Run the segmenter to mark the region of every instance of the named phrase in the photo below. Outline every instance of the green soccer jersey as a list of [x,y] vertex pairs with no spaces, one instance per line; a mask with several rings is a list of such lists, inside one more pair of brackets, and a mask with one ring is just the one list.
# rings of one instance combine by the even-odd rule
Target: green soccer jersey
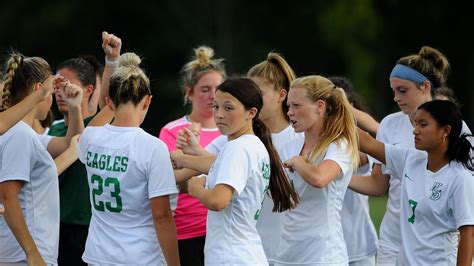
[[[60,206],[60,223],[82,225],[89,225],[91,216],[91,211],[89,197],[89,189],[85,165],[78,160],[77,160],[59,176]],[[61,137],[66,135],[68,129],[64,122],[64,121],[52,125],[47,135]],[[92,120],[93,116],[84,119],[84,127]]]

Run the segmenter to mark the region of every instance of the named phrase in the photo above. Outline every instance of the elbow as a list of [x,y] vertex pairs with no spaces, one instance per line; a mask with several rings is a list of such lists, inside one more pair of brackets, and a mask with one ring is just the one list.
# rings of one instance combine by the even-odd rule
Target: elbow
[[213,201],[208,203],[206,207],[210,210],[216,212],[224,210],[226,208],[227,208],[229,202],[225,202],[216,200]]
[[321,188],[319,189],[326,187],[328,184],[328,182],[326,182],[321,178],[318,176],[311,176],[308,183],[312,186],[316,188]]
[[154,222],[158,225],[168,224],[171,222],[173,222],[173,216],[170,209],[169,211],[169,208],[167,212],[163,212],[153,213],[153,218]]

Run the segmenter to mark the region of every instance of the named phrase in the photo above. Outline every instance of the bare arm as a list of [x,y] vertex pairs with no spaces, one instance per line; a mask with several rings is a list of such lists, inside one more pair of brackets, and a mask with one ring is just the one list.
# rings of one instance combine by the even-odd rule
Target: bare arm
[[63,99],[67,102],[69,110],[68,130],[65,137],[54,137],[48,145],[48,151],[54,159],[55,158],[65,151],[68,148],[72,138],[76,135],[82,133],[84,128],[84,124],[82,116],[81,103],[82,101],[83,89],[76,85],[64,81],[57,85],[59,88],[56,93],[61,93],[64,95]]
[[354,191],[365,195],[374,196],[381,196],[385,194],[388,188],[389,184],[389,180],[390,176],[382,174],[381,168],[381,164],[375,164],[373,169],[371,175],[367,176],[353,176],[350,181],[349,188]]
[[28,261],[28,265],[46,265],[29,231],[24,217],[21,208],[18,196],[23,185],[23,181],[6,181],[1,183],[0,184],[0,202],[2,202],[5,208],[5,210],[3,215],[8,226],[25,253]]
[[226,208],[233,196],[234,190],[231,186],[224,184],[217,184],[214,188],[210,189],[206,189],[204,186],[206,178],[202,177],[194,177],[189,181],[188,188],[189,194],[199,199],[202,204],[208,209],[214,211],[220,211]]
[[457,265],[470,266],[472,265],[473,251],[474,246],[473,239],[474,229],[474,225],[467,225],[459,228],[460,234],[460,239],[458,247],[457,261]]
[[356,118],[358,127],[359,127],[365,131],[369,132],[372,136],[376,136],[379,126],[379,124],[373,117],[368,114],[353,107],[352,106],[352,110]]
[[77,146],[79,135],[75,135],[71,140],[71,142],[68,148],[62,153],[57,157],[54,160],[55,163],[57,168],[57,172],[58,176],[61,174],[78,159],[77,150]]
[[174,221],[172,213],[170,208],[169,195],[152,198],[150,201],[150,205],[152,213],[153,219],[154,224],[157,236],[166,261],[167,265],[174,265],[178,266],[180,264],[178,250],[176,227]]
[[335,161],[331,160],[325,160],[318,165],[315,165],[307,162],[303,156],[296,156],[285,162],[284,161],[284,166],[290,169],[290,171],[295,171],[308,183],[315,187],[320,188],[326,187],[333,180],[341,173],[341,169]]
[[7,131],[13,126],[21,120],[39,103],[51,95],[52,91],[52,86],[42,86],[42,88],[35,91],[25,98],[20,102],[4,111],[0,113],[0,135],[5,133]]
[[118,66],[118,63],[121,51],[121,47],[122,43],[121,39],[114,35],[103,31],[102,36],[102,47],[106,56],[106,60],[110,62],[116,62],[116,65],[110,65],[106,63],[104,69],[102,79],[102,83],[101,96],[99,100],[99,106],[101,109],[106,106],[105,97],[109,97],[109,90],[110,78],[113,73]]
[[364,131],[360,129],[358,129],[359,145],[360,151],[369,155],[373,157],[381,162],[385,164],[386,160],[385,153],[385,144],[377,140],[368,134]]

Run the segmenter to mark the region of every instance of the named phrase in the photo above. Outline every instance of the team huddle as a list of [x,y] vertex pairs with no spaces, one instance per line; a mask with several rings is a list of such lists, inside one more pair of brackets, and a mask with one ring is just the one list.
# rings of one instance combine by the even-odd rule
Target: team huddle
[[[61,265],[80,264],[105,265],[474,265],[474,186],[471,135],[452,94],[445,95],[449,63],[443,54],[431,47],[422,47],[419,53],[399,58],[388,80],[401,111],[387,116],[379,123],[368,114],[347,77],[298,76],[281,55],[270,52],[265,60],[251,67],[245,77],[227,77],[222,59],[215,59],[213,49],[203,46],[195,49],[195,56],[181,70],[184,101],[192,109],[189,114],[165,125],[156,137],[140,128],[153,99],[149,78],[140,66],[141,58],[134,53],[121,53],[122,39],[103,31],[101,44],[105,54],[105,66],[87,57],[69,59],[59,65],[54,76],[48,63],[40,57],[27,57],[14,51],[5,63],[1,81],[0,135],[0,265]],[[368,196],[381,196],[388,192],[388,202],[378,238],[369,213]],[[53,93],[64,119],[52,122],[51,109]]]

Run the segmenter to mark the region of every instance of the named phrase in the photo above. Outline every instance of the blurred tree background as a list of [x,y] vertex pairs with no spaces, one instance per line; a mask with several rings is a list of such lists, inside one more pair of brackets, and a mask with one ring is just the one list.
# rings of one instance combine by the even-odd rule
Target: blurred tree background
[[388,77],[397,59],[408,54],[417,53],[423,45],[429,45],[438,49],[446,55],[453,68],[447,82],[464,105],[463,111],[465,119],[472,128],[474,106],[470,105],[474,80],[470,76],[474,71],[474,41],[467,36],[472,33],[471,6],[458,6],[449,1],[365,0],[343,0],[321,1],[310,0],[290,1],[209,0],[193,1],[178,0],[132,1],[119,0],[113,1],[73,0],[65,1],[8,1],[0,0],[0,49],[3,61],[12,47],[28,56],[42,56],[55,68],[62,60],[90,53],[103,61],[101,45],[101,32],[105,30],[122,38],[124,52],[133,51],[144,57],[143,65],[152,80],[154,102],[142,127],[150,133],[156,135],[164,124],[181,116],[189,111],[182,103],[182,92],[180,87],[179,70],[193,55],[192,49],[202,44],[213,47],[218,58],[225,58],[228,74],[245,74],[250,67],[263,60],[270,51],[282,53],[299,76],[312,74],[348,76],[362,95],[374,116],[379,119],[398,109],[392,98]]

